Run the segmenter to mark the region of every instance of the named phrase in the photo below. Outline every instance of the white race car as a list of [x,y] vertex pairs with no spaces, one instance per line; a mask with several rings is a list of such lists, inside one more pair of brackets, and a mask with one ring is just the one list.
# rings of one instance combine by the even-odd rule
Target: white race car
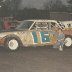
[[[53,45],[57,42],[57,38],[56,35],[53,34],[54,30],[52,30],[53,26],[56,25],[56,28],[59,27],[61,28],[61,25],[63,28],[63,25],[59,24],[56,20],[25,20],[21,22],[20,25],[17,26],[15,30],[6,30],[8,31],[4,30],[6,31],[1,31],[0,34],[0,45],[5,46],[3,47],[7,48],[11,50],[15,50],[19,48],[21,47],[19,46],[38,46],[49,45]],[[64,46],[67,46],[68,47],[72,45],[72,44],[68,44],[69,42]]]

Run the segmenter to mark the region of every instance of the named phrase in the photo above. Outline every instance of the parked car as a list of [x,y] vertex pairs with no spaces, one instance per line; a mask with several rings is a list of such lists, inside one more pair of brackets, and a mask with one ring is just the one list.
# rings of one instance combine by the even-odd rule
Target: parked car
[[[25,20],[23,21],[17,26],[15,30],[9,30],[5,31],[7,30],[0,32],[0,45],[4,46],[4,47],[9,49],[12,50],[17,50],[17,49],[21,47],[19,46],[27,46],[25,47],[30,46],[40,46],[49,45],[53,45],[57,42],[57,38],[55,34],[53,33],[55,32],[53,29],[53,26],[57,27],[55,29],[54,27],[55,31],[59,26],[61,28],[64,30],[64,26],[63,28],[64,25],[59,23],[58,21],[54,20]],[[69,43],[65,44],[65,46],[69,47],[69,45],[66,45]]]
[[61,24],[62,22],[65,26],[65,28],[72,28],[72,21],[61,21]]

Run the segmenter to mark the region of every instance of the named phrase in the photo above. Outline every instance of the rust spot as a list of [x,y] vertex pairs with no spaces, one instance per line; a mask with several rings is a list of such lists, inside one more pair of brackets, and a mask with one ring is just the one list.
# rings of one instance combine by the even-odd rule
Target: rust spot
[[62,31],[65,33],[63,34],[68,35],[72,35],[72,29],[67,29]]
[[0,45],[4,45],[4,43],[5,39],[1,37],[0,38]]

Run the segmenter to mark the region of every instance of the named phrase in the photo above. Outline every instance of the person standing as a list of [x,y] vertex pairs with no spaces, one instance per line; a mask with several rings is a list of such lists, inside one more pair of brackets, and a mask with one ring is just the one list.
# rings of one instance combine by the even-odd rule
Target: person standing
[[5,18],[4,21],[4,22],[3,26],[4,30],[9,30],[11,26],[11,22],[10,24],[9,19]]
[[53,48],[59,48],[60,51],[63,51],[63,48],[65,36],[63,32],[62,33],[62,29],[59,28],[58,31],[57,38],[57,42],[56,42],[54,46],[53,44]]

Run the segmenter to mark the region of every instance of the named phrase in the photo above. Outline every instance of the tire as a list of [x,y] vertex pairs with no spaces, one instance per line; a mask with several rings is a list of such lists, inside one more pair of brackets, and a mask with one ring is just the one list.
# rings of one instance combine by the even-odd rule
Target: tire
[[65,38],[65,42],[67,42],[63,45],[67,48],[68,48],[72,47],[72,36],[66,36]]
[[7,38],[5,42],[5,47],[10,50],[13,51],[17,50],[18,49],[20,45],[19,46],[19,41],[15,38]]

